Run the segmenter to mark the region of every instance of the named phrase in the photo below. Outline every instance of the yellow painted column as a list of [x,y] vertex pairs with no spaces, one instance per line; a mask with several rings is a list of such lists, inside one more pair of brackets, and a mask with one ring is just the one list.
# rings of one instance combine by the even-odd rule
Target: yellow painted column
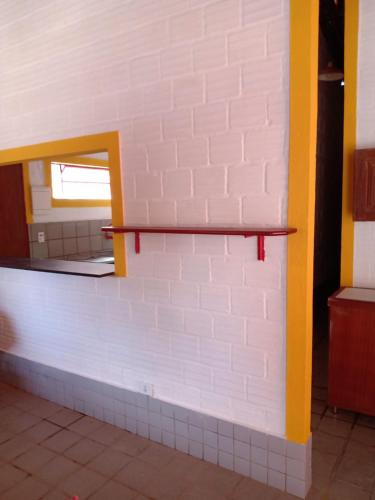
[[353,154],[356,148],[356,111],[357,89],[357,73],[358,39],[359,0],[345,1],[345,28],[344,45],[345,49],[344,58],[344,119],[343,142],[343,165],[342,220],[341,259],[341,286],[351,286],[353,282],[354,240],[354,223],[352,219],[353,159]]
[[286,439],[299,443],[306,443],[310,435],[311,385],[312,363],[312,318],[315,190],[317,117],[318,36],[319,24],[319,0],[311,0],[307,2],[299,0],[291,0],[290,7],[290,144],[289,175],[288,225],[297,228],[297,233],[288,239],[287,317],[287,359],[286,382]]

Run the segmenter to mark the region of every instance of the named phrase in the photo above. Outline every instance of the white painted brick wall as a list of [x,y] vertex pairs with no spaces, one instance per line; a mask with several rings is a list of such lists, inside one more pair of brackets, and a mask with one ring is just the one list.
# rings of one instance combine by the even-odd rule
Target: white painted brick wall
[[[51,3],[7,2],[0,20],[2,82],[0,96],[0,149],[112,130],[120,130],[128,223],[197,225],[285,224],[287,191],[289,0],[196,0],[83,2],[59,1]],[[285,302],[286,241],[279,239],[266,239],[266,263],[256,261],[256,240],[237,237],[205,236],[142,235],[142,254],[134,254],[134,236],[127,236],[128,279],[105,278],[100,280],[0,269],[0,347],[31,359],[139,391],[142,382],[154,384],[155,396],[275,434],[284,434]]]
[[[359,25],[358,72],[357,97],[357,149],[370,148],[375,148],[375,134],[374,130],[375,114],[375,63],[373,53],[373,49],[375,41],[374,31],[375,13],[375,4],[369,0],[360,0]],[[375,222],[355,222],[354,247],[354,286],[375,288],[375,264],[374,260],[375,248]]]

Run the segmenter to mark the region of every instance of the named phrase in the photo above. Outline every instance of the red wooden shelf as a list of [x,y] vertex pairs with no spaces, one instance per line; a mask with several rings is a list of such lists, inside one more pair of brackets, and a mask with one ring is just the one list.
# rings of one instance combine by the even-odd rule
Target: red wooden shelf
[[212,227],[161,227],[139,226],[103,226],[102,231],[106,233],[135,233],[135,252],[140,254],[140,233],[147,233],[180,234],[221,235],[231,235],[242,236],[246,238],[251,237],[257,237],[258,259],[264,261],[265,257],[265,248],[264,243],[265,237],[285,236],[297,232],[297,229],[288,227],[284,228],[267,228],[245,227],[232,228]]

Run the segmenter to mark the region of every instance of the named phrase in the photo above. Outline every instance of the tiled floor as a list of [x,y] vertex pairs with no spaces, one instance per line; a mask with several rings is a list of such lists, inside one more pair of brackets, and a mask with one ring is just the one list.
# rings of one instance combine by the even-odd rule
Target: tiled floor
[[328,354],[327,335],[324,334],[315,338],[313,362],[312,418],[313,442],[312,460],[313,472],[313,485],[309,495],[309,500],[375,500],[375,418],[365,416],[340,410],[335,416],[327,405]]
[[88,498],[95,500],[140,500],[150,498],[158,500],[218,500],[222,499],[243,500],[296,500],[294,497],[237,474],[202,461],[96,420],[6,385],[0,384],[0,500],[72,499],[75,495],[81,500]]
[[[76,495],[81,500],[88,498],[98,500],[140,500],[150,498],[158,500],[292,500],[294,497],[234,473],[191,457],[78,413],[41,399],[6,385],[0,384],[0,500],[72,499]],[[320,349],[315,357],[315,369],[321,377],[315,376],[312,423],[314,432],[313,447],[313,487],[307,499],[312,500],[375,500],[375,419],[344,412],[334,416],[325,404],[326,394],[324,371],[326,350]]]

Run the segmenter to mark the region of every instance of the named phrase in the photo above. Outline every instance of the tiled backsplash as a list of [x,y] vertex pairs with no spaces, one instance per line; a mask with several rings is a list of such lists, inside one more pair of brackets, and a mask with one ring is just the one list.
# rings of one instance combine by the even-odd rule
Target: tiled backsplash
[[[50,258],[74,260],[78,259],[83,259],[104,254],[112,253],[113,249],[113,244],[111,239],[106,239],[105,234],[101,231],[101,227],[112,224],[110,220],[83,220],[81,221],[58,222],[48,223],[37,223],[29,225],[29,234],[30,256],[33,258]],[[38,232],[44,232],[45,238],[45,243],[38,243]]]

